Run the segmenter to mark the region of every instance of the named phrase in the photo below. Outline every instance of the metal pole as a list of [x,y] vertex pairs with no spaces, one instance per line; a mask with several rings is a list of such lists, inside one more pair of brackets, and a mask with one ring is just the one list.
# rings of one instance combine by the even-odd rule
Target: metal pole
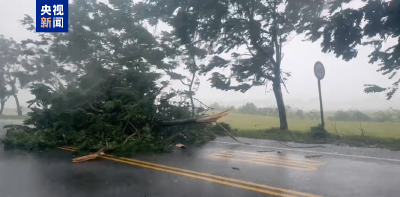
[[322,99],[321,88],[321,84],[319,78],[318,81],[318,89],[319,95],[320,109],[321,123],[324,128],[325,125],[324,119],[323,108]]

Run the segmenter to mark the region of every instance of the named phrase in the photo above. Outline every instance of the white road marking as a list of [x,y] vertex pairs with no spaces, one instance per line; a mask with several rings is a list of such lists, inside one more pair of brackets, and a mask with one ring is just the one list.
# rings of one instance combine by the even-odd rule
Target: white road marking
[[226,142],[218,141],[212,141],[210,142],[224,144],[238,145],[255,147],[264,148],[270,148],[277,149],[294,151],[299,152],[317,153],[319,154],[334,155],[339,156],[350,157],[367,159],[371,159],[385,161],[400,162],[400,160],[396,159],[391,159],[375,157],[363,156],[359,155],[343,154],[339,153],[323,152],[306,150],[302,150],[290,148],[283,148],[271,146],[252,145],[243,144],[237,143]]

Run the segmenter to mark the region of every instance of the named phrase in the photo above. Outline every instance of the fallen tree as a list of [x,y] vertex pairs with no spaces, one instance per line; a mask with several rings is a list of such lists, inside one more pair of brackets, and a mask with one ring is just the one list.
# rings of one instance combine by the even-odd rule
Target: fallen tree
[[[229,110],[212,115],[210,115],[196,118],[184,119],[180,120],[168,121],[161,121],[159,124],[163,125],[172,126],[189,124],[202,123],[210,123],[216,122],[220,127],[225,130],[225,128],[218,124],[216,121],[220,118],[226,115],[227,115]],[[123,143],[118,145],[114,147],[109,147],[107,143],[105,148],[104,147],[99,150],[95,153],[76,158],[75,157],[72,161],[75,163],[82,162],[90,160],[95,159],[99,156],[102,156],[107,154],[104,152],[109,152],[116,148],[125,144],[129,141],[129,139],[136,135],[137,133],[135,132],[126,138]],[[229,134],[228,130],[226,132]],[[181,133],[179,133],[183,135],[185,134]]]
[[[175,94],[171,92],[165,96],[160,96],[161,92],[165,85],[158,87],[154,81],[158,77],[152,78],[156,73],[139,73],[134,69],[130,69],[120,72],[116,69],[106,71],[101,81],[85,87],[83,83],[93,76],[90,72],[79,78],[76,84],[71,84],[65,88],[56,90],[44,84],[36,84],[31,86],[31,92],[36,98],[28,102],[31,110],[29,117],[22,125],[7,125],[7,136],[3,141],[6,148],[21,148],[31,150],[45,149],[60,146],[70,146],[78,148],[74,154],[78,157],[74,162],[80,162],[95,158],[101,154],[111,154],[117,156],[130,156],[139,152],[160,152],[176,143],[193,144],[201,144],[215,138],[215,126],[211,124],[229,113],[229,110],[217,114],[195,117],[191,117],[191,107],[188,103],[170,102]],[[198,108],[198,113],[203,114],[205,108]]]

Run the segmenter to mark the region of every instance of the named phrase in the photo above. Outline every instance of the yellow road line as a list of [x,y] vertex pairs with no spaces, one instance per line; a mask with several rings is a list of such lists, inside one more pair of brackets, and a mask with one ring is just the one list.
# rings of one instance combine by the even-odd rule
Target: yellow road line
[[218,153],[209,155],[209,157],[217,159],[222,159],[241,162],[249,163],[254,164],[271,166],[291,169],[305,171],[313,171],[317,170],[317,167],[324,164],[324,163],[316,161],[303,159],[291,158],[283,156],[277,156],[269,154],[261,154],[248,152],[236,151],[226,151]]
[[318,166],[314,165],[300,164],[293,163],[289,161],[290,162],[281,161],[277,161],[277,162],[270,159],[258,158],[254,158],[256,159],[251,159],[248,161],[261,162],[269,162],[276,163],[282,165],[288,166],[292,166],[307,167],[311,167],[317,169]]
[[[269,162],[281,164],[291,165],[304,166],[319,166],[324,164],[315,164],[311,163],[303,162],[292,161],[290,158],[286,157],[281,159],[277,159],[273,157],[263,156],[249,156],[241,154],[222,154],[218,153],[216,154],[212,154],[208,156],[214,156],[228,158],[228,159],[230,158],[239,157],[244,160],[253,160]],[[246,158],[241,158],[244,157]],[[249,159],[244,159],[247,158]]]
[[211,155],[209,156],[210,158],[223,159],[228,160],[241,162],[255,164],[261,165],[272,166],[281,168],[285,168],[297,170],[304,171],[313,171],[317,170],[317,168],[313,166],[309,166],[301,167],[303,166],[297,167],[291,166],[283,164],[274,163],[264,162],[260,162],[253,160],[238,159],[232,158],[227,158],[216,156]]
[[318,161],[305,159],[295,158],[291,158],[283,156],[281,156],[271,155],[270,153],[264,154],[254,153],[250,152],[236,151],[227,151],[221,153],[228,154],[237,154],[248,155],[250,158],[251,156],[258,157],[264,157],[280,159],[287,158],[293,162],[297,162],[310,164],[319,165],[323,165],[324,163]]
[[[322,197],[316,195],[290,190],[254,183],[225,177],[209,174],[178,168],[148,162],[127,158],[115,158],[108,156],[99,156],[101,158],[118,162],[133,165],[155,170],[171,173],[203,180],[207,181],[235,187],[263,193],[277,196],[288,197],[302,196],[305,197]],[[72,147],[59,147],[60,149],[70,151],[75,151],[76,149]],[[288,194],[278,193],[279,192],[289,193]],[[259,188],[264,188],[264,190],[260,189]],[[195,176],[199,174],[201,176]],[[231,182],[225,182],[229,180]],[[252,185],[254,187],[248,187]],[[273,191],[267,191],[269,190],[275,190]],[[240,183],[236,185],[235,183]],[[255,187],[260,187],[258,188],[253,188]],[[243,184],[244,185],[239,185],[239,184]]]

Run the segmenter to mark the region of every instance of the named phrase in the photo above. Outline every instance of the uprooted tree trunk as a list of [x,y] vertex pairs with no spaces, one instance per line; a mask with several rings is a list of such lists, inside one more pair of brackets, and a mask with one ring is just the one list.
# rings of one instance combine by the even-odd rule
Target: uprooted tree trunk
[[179,120],[165,121],[161,121],[160,124],[164,126],[172,126],[189,124],[198,123],[209,123],[214,122],[220,118],[227,115],[231,109],[212,115],[209,115],[195,118],[183,119]]

